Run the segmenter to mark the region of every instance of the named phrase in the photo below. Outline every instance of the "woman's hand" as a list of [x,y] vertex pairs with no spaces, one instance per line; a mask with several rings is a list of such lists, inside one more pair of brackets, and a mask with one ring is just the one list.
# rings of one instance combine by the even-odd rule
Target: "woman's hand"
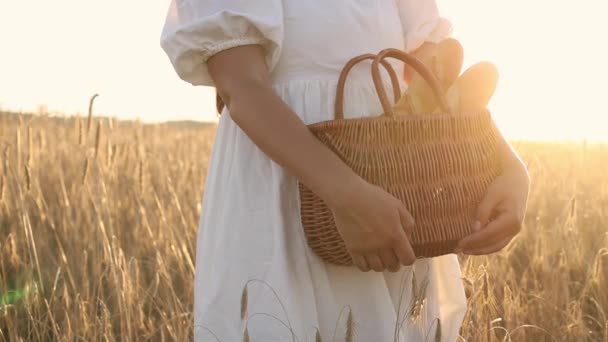
[[338,228],[357,264],[363,270],[375,269],[379,271],[389,268],[395,270],[399,268],[399,263],[410,264],[416,259],[402,226],[411,227],[413,220],[397,199],[380,189],[364,181],[334,153],[317,139],[299,117],[273,90],[262,48],[257,45],[247,45],[224,50],[208,60],[209,72],[213,79],[217,90],[229,111],[230,117],[266,155],[295,176],[311,190],[322,198],[333,210]]
[[473,228],[475,232],[459,241],[455,252],[474,255],[481,255],[490,254],[501,250],[520,232],[525,214],[530,182],[529,177],[524,165],[518,162],[513,162],[489,187],[477,210],[477,220]]
[[416,259],[406,233],[411,233],[414,225],[414,220],[401,201],[379,187],[360,179],[350,186],[351,191],[342,198],[335,202],[340,204],[331,207],[333,212],[336,225],[356,266],[363,271],[382,271],[386,269],[392,272],[398,271],[401,265],[411,265]]

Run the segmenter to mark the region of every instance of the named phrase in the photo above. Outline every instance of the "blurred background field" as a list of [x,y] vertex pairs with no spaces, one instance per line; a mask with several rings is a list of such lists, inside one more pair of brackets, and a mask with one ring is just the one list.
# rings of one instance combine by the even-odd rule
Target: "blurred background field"
[[[181,122],[150,124],[105,118],[32,116],[0,113],[0,341],[184,341],[192,339],[192,311],[195,238],[207,163],[215,132],[215,124]],[[502,252],[491,256],[462,258],[469,308],[462,331],[463,341],[608,341],[608,145],[585,143],[551,143],[512,141],[529,166],[532,184],[528,215],[523,233]]]

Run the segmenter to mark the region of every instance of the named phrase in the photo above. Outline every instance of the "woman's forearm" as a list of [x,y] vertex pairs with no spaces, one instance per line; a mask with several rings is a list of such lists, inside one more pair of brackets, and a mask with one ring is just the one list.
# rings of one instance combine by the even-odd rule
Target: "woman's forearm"
[[250,138],[253,142],[273,160],[294,175],[322,198],[331,206],[339,206],[342,198],[347,198],[350,191],[354,190],[356,182],[360,180],[358,176],[332,152],[314,137],[300,118],[283,102],[269,85],[257,83],[233,88],[230,99],[226,104],[233,120]]
[[526,166],[524,162],[516,151],[504,136],[494,121],[493,124],[493,129],[495,130],[498,140],[498,152],[500,161],[505,169],[521,168],[527,174]]

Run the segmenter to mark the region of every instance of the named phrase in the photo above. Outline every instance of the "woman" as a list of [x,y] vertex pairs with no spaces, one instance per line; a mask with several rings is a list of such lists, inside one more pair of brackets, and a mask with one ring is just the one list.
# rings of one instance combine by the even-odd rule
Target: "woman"
[[[240,341],[246,324],[251,341],[310,341],[317,331],[324,341],[344,341],[344,325],[354,326],[356,341],[394,341],[417,341],[432,340],[439,332],[443,341],[456,340],[466,307],[457,255],[416,260],[405,233],[416,223],[400,202],[385,191],[364,181],[312,136],[305,124],[332,119],[337,79],[342,67],[351,57],[391,47],[422,54],[429,45],[451,35],[451,23],[440,17],[434,0],[260,0],[173,0],[160,41],[179,76],[188,83],[215,87],[226,106],[220,118],[207,174],[197,242],[194,321],[196,341]],[[493,184],[480,207],[478,232],[461,241],[459,248],[468,254],[486,254],[501,250],[520,229],[527,195],[527,173],[517,156],[505,142],[503,154],[509,170]],[[298,179],[324,199],[332,209],[339,230],[357,267],[343,267],[326,264],[308,248],[299,217]],[[382,112],[369,72],[369,64],[363,63],[352,71],[345,89],[345,118]],[[246,311],[241,323],[241,293],[247,285]],[[352,312],[352,324],[347,322],[346,307]],[[404,72],[401,63],[393,63],[396,69]]]

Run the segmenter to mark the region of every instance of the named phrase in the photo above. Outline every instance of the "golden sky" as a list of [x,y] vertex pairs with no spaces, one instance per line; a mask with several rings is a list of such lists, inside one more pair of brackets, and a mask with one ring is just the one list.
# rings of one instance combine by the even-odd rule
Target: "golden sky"
[[[178,79],[159,45],[159,37],[169,0],[26,0],[0,1],[0,106],[5,109],[32,111],[45,104],[51,112],[85,113],[90,95],[97,93],[96,112],[126,118],[138,117],[145,121],[158,121],[184,119],[211,120],[215,119],[213,91],[208,88],[190,86]],[[608,12],[607,0],[552,1],[546,0],[437,0],[442,14],[454,23],[454,37],[460,40],[465,48],[465,67],[480,60],[495,62],[500,74],[499,85],[489,107],[507,137],[533,139],[608,139],[608,109],[604,100],[608,75],[608,22],[605,17]]]

